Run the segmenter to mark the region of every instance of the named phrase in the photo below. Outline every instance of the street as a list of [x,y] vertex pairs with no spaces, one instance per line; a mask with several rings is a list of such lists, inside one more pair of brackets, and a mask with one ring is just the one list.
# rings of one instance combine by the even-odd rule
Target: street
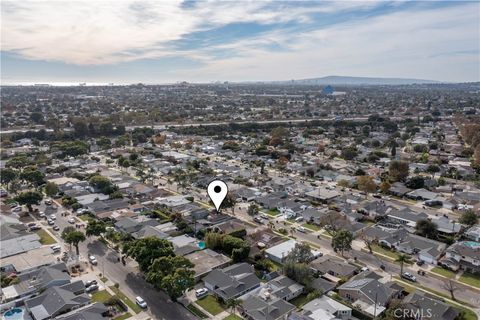
[[[163,319],[168,320],[172,319],[191,320],[197,319],[191,313],[180,304],[171,301],[167,294],[162,291],[156,289],[139,276],[138,271],[132,264],[131,260],[127,258],[127,265],[125,266],[118,260],[119,254],[94,237],[91,237],[79,245],[80,255],[85,261],[89,255],[94,255],[97,259],[98,265],[93,268],[96,275],[101,273],[111,281],[119,284],[119,289],[134,302],[136,296],[140,296],[147,302],[148,306],[147,312],[155,319]],[[68,226],[72,226],[67,220],[74,215],[71,214],[64,217],[61,216],[62,206],[57,213],[56,225],[60,226],[60,231],[54,233],[57,239],[61,241],[61,231]],[[78,224],[85,224],[84,222],[76,218]],[[42,204],[40,208],[41,211],[46,207]],[[63,247],[68,249],[68,244]]]

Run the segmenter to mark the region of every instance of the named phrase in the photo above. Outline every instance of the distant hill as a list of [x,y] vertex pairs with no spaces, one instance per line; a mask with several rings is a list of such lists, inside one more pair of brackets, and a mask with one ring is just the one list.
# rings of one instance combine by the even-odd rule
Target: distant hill
[[334,76],[328,76],[324,77],[307,79],[303,79],[287,81],[280,81],[274,83],[284,83],[310,85],[397,85],[420,84],[436,84],[442,82],[431,80],[417,79],[395,78],[384,78],[362,77]]

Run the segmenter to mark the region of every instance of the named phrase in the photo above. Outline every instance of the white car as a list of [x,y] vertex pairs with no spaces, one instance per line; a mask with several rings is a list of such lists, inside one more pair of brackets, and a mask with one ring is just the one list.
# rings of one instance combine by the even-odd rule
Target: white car
[[47,220],[48,225],[54,225],[55,222],[51,219],[50,218],[48,219]]
[[146,307],[147,309],[147,304],[144,299],[139,296],[138,295],[135,299],[136,304],[140,306],[140,307],[145,309]]
[[203,296],[208,293],[208,289],[206,288],[200,288],[202,289],[197,289],[195,292],[196,297],[198,298]]
[[68,221],[68,223],[73,224],[75,223],[75,219],[71,218],[69,218]]
[[98,262],[95,256],[91,255],[90,254],[89,259],[90,263],[93,265],[97,265],[98,263]]
[[22,211],[22,207],[20,206],[16,206],[18,207],[14,207],[12,210],[12,212],[18,212]]
[[305,228],[301,226],[297,228],[298,233],[299,232],[306,233],[307,232],[306,228]]
[[52,214],[48,217],[52,220],[56,220],[56,215],[54,214]]

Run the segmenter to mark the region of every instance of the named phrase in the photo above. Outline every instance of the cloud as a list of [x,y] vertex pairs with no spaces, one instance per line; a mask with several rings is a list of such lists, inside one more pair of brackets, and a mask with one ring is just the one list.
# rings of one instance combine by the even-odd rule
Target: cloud
[[194,2],[190,7],[180,0],[156,1],[85,1],[2,1],[2,51],[13,52],[27,59],[54,61],[83,65],[98,64],[110,64],[148,58],[155,58],[176,54],[168,44],[173,41],[180,40],[192,33],[211,29],[237,22],[262,24],[285,23],[291,21],[306,22],[312,13],[349,9],[372,5],[372,3],[352,2],[340,3],[297,3],[258,1],[206,1]]
[[[480,7],[479,2],[451,2],[317,1],[215,1],[211,0],[188,2],[177,0],[155,1],[38,1],[2,1],[2,50],[23,59],[65,63],[93,68],[109,65],[121,66],[142,61],[192,61],[192,67],[182,68],[175,72],[168,71],[168,79],[159,79],[156,73],[155,81],[258,80],[272,80],[309,77],[333,74],[353,75],[418,77],[444,80],[479,81]],[[231,28],[236,25],[242,30],[241,34]]]

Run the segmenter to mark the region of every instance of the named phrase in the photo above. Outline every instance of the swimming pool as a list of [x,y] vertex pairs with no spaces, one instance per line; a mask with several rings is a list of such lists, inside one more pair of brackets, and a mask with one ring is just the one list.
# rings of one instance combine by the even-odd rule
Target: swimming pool
[[202,249],[205,249],[206,246],[204,241],[201,241],[197,243],[197,245],[200,249],[204,250]]
[[2,317],[3,320],[23,320],[24,318],[24,310],[21,308],[14,308],[5,312]]

